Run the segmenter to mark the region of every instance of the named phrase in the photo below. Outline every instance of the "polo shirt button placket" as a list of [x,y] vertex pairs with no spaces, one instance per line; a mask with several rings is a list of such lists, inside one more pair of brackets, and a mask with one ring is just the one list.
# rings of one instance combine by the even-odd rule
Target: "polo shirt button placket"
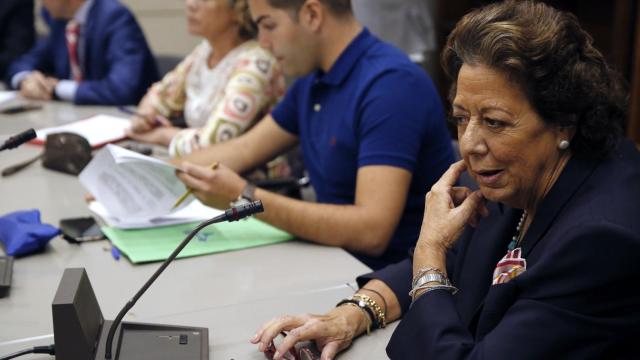
[[315,104],[313,108],[315,112],[320,112],[321,108],[321,106],[318,102],[317,104]]

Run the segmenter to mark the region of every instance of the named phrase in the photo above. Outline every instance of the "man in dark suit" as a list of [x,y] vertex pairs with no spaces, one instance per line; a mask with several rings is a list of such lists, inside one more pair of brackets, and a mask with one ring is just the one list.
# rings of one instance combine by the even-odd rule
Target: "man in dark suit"
[[35,39],[35,35],[33,9],[34,9],[33,0],[4,0],[0,2],[0,79],[3,79],[9,65],[15,59],[29,50],[33,44]]
[[79,104],[91,104],[116,105],[137,103],[149,87],[158,77],[156,65],[142,31],[131,12],[116,0],[44,0],[44,16],[50,26],[50,34],[26,54],[11,65],[8,72],[9,84],[27,98],[48,100],[55,98]]

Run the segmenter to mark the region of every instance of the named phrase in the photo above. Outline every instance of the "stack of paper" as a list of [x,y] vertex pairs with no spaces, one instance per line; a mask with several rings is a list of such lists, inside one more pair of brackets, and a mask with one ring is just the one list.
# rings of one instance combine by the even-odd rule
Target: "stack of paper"
[[89,206],[89,210],[102,219],[108,225],[115,228],[126,229],[132,229],[147,228],[201,221],[215,217],[223,213],[223,211],[206,206],[199,201],[195,200],[185,207],[169,214],[147,219],[141,219],[119,218],[110,214],[108,210],[100,203],[96,201],[91,202]]
[[[111,220],[115,226],[126,228],[136,227],[140,224],[147,224],[164,225],[160,222],[155,220],[172,213],[175,201],[186,191],[186,187],[175,175],[176,167],[170,163],[134,152],[115,145],[108,145],[98,153],[79,175],[80,181],[103,207],[97,209],[107,221]],[[189,205],[193,198],[189,198],[176,210],[180,210]],[[197,220],[189,217],[186,222]]]
[[17,91],[0,91],[0,105],[7,103],[15,99],[17,99],[18,95]]
[[[90,209],[110,225],[101,229],[112,243],[134,263],[164,260],[187,235],[202,221],[219,215],[222,211],[207,207],[192,198],[187,199],[178,209],[172,210],[173,204],[186,189],[175,175],[175,166],[160,160],[136,153],[114,145],[106,145],[85,168],[79,176],[81,182],[97,200],[90,205]],[[244,221],[216,224],[203,229],[180,254],[180,257],[199,255],[271,244],[291,240],[291,235],[258,220],[251,218]]]
[[69,132],[75,133],[85,137],[93,148],[97,148],[109,143],[118,141],[126,138],[126,131],[130,126],[130,120],[125,118],[118,117],[107,115],[97,115],[86,119],[78,121],[60,126],[41,129],[36,131],[38,137],[31,142],[38,144],[44,144],[47,135],[52,133]]

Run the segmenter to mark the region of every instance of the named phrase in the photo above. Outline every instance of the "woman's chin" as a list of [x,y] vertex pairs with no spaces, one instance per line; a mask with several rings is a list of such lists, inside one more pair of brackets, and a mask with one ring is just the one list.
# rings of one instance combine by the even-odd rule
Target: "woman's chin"
[[191,21],[187,21],[187,29],[188,33],[194,36],[200,36],[201,32],[199,29],[199,27],[195,22]]
[[504,190],[504,189],[491,188],[482,186],[480,186],[480,191],[485,199],[492,202],[499,203],[505,203],[508,199]]

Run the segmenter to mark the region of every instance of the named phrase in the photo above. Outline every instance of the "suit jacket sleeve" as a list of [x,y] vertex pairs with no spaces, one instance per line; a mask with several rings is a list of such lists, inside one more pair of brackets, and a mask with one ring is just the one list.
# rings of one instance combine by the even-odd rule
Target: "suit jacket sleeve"
[[402,313],[404,313],[408,310],[410,303],[410,299],[408,294],[411,289],[412,271],[412,263],[410,259],[403,260],[405,261],[389,265],[382,269],[365,275],[359,276],[357,280],[359,287],[363,287],[368,281],[375,279],[380,280],[390,287],[394,293],[400,304],[402,309]]
[[[543,258],[518,277],[505,284],[492,286],[486,298],[474,333],[461,321],[456,308],[455,296],[440,290],[425,294],[413,304],[396,330],[387,348],[387,352],[392,359],[424,359],[428,358],[457,359],[529,359],[560,358],[571,352],[573,359],[602,358],[605,353],[610,356],[615,343],[622,335],[637,332],[638,314],[634,305],[640,302],[640,293],[633,284],[639,284],[638,272],[629,270],[637,267],[637,255],[640,251],[640,239],[637,233],[610,223],[595,224],[581,224],[564,232],[563,236],[548,242]],[[629,347],[621,346],[619,351],[628,351]],[[631,334],[630,338],[637,338],[638,334]]]
[[[363,287],[368,281],[375,279],[380,280],[390,287],[397,299],[401,307],[402,315],[408,311],[411,304],[411,299],[409,295],[412,286],[413,266],[411,257],[398,263],[389,265],[380,270],[360,276],[356,279],[358,283],[359,287]],[[459,241],[455,246],[448,251],[446,260],[447,266],[447,274],[449,278],[453,278],[454,274],[453,264],[455,264],[457,255],[461,242]],[[475,230],[471,227],[467,227],[462,237],[470,237]],[[412,248],[411,253],[414,253]]]
[[5,72],[12,61],[29,50],[34,42],[35,36],[33,6],[33,2],[26,0],[14,0],[10,3],[14,3],[17,5],[9,5],[9,1],[5,6],[12,6],[11,10],[0,19],[6,23],[0,27],[5,32],[0,38],[0,71],[4,77]]
[[[14,61],[9,67],[7,74],[7,83],[10,83],[11,78],[16,74],[23,71],[29,71],[38,70],[46,74],[49,74],[53,72],[53,62],[54,56],[51,35],[39,40],[31,50]],[[49,30],[54,31],[53,26]]]
[[[92,59],[89,61],[105,61],[109,70],[106,76],[99,79],[82,81],[79,85],[74,101],[77,104],[88,104],[117,105],[137,103],[154,79],[147,79],[145,75],[150,73],[144,66],[149,66],[150,56],[144,35],[132,15],[126,9],[122,8],[110,13],[108,19],[100,19],[100,24],[105,24],[106,28],[96,28],[88,35],[86,40],[88,44],[96,39],[102,37],[95,33],[104,31],[107,35],[103,44],[92,44],[96,46],[105,46],[106,59]],[[96,19],[88,19],[93,22]]]

